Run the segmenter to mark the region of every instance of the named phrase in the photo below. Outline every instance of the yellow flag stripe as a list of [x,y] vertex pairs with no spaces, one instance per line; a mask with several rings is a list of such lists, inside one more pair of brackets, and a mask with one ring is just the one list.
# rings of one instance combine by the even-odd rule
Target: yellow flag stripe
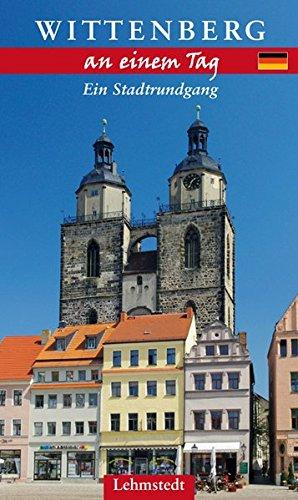
[[264,63],[258,63],[258,69],[261,70],[288,70],[288,64],[286,63]]

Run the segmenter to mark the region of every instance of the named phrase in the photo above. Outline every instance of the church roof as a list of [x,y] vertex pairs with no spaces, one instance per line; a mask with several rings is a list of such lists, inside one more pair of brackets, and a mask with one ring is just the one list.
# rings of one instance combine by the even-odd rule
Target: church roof
[[197,153],[193,155],[189,155],[178,164],[175,169],[174,174],[180,171],[186,171],[201,168],[211,171],[220,172],[220,165],[211,157],[204,153]]
[[129,261],[125,269],[126,272],[155,272],[157,268],[157,254],[156,249],[152,251],[136,252],[132,252],[129,258]]
[[79,187],[77,191],[79,191],[82,187],[90,184],[99,183],[106,183],[121,186],[127,189],[124,178],[117,173],[113,173],[109,168],[103,166],[100,168],[93,168],[88,174],[83,177]]

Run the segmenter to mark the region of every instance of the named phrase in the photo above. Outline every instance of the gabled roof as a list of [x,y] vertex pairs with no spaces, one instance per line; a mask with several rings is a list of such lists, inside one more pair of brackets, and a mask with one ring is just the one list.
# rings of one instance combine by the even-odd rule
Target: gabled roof
[[9,337],[4,337],[0,342],[0,381],[29,380],[32,378],[30,373],[32,365],[43,347],[41,344],[40,336],[13,336]]
[[105,344],[148,342],[166,341],[175,340],[186,340],[191,324],[193,316],[192,308],[189,308],[187,313],[165,314],[148,315],[128,317],[125,313],[122,313],[120,322],[114,328],[109,336],[105,341]]
[[[104,341],[109,337],[110,331],[114,325],[113,323],[101,323],[103,324],[87,325],[71,325],[64,328],[58,328],[49,339],[43,349],[36,358],[36,365],[40,366],[40,362],[45,361],[59,361],[82,360],[92,360],[98,357],[102,350]],[[99,336],[99,341],[96,349],[86,349],[85,344],[86,338],[90,336]],[[56,340],[60,338],[67,338],[69,341],[65,351],[60,351],[55,349]]]

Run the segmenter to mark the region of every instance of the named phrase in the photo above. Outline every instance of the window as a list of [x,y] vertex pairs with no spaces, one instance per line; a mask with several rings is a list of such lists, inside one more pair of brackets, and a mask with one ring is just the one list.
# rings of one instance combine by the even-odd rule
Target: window
[[87,324],[96,324],[98,321],[98,315],[96,310],[94,309],[92,309],[88,311],[87,318],[86,317]]
[[13,420],[13,436],[21,436],[21,420],[17,419],[15,420]]
[[130,382],[129,383],[129,396],[134,397],[138,397],[139,390],[138,386],[138,382],[136,381],[132,381]]
[[221,429],[222,417],[222,411],[214,410],[215,411],[211,411],[211,428],[214,429]]
[[47,423],[48,435],[50,436],[52,436],[56,435],[56,422],[49,422]]
[[51,378],[52,382],[58,382],[59,380],[59,372],[57,371],[53,371],[51,374]]
[[88,422],[89,430],[89,434],[97,434],[97,422],[95,421],[90,421]]
[[69,421],[65,422],[62,422],[62,435],[70,435],[71,433],[71,422]]
[[147,381],[147,396],[156,396],[157,394],[157,382],[155,381]]
[[34,436],[42,436],[43,432],[43,423],[41,422],[34,422]]
[[199,373],[201,374],[195,374],[194,376],[195,386],[195,390],[205,390],[205,378],[206,378],[204,373]]
[[91,370],[91,379],[92,381],[96,381],[99,380],[99,371],[97,370]]
[[0,390],[0,406],[5,406],[6,396],[6,391],[4,390]]
[[195,430],[204,430],[205,428],[205,413],[204,411],[200,411],[198,412],[194,412],[194,420]]
[[212,385],[212,389],[215,390],[221,390],[222,388],[222,373],[211,373]]
[[157,422],[156,413],[149,412],[151,413],[147,413],[147,430],[151,430],[152,431],[156,430]]
[[86,349],[95,349],[96,347],[96,337],[87,337],[85,347],[86,345]]
[[5,422],[4,420],[0,420],[0,436],[4,436],[5,430]]
[[71,370],[67,370],[66,373],[66,381],[68,382],[72,382],[74,378],[74,372]]
[[92,197],[96,197],[98,194],[98,190],[91,190],[90,196]]
[[14,390],[13,393],[13,405],[16,406],[22,406],[22,390]]
[[37,382],[40,383],[44,383],[45,381],[45,372],[37,372]]
[[298,430],[298,408],[294,408],[296,409],[291,409],[292,426],[293,431],[294,430]]
[[239,423],[240,411],[238,410],[228,410],[228,417],[229,429],[239,429]]
[[63,394],[63,407],[66,408],[70,408],[72,405],[72,395],[70,394]]
[[174,430],[175,428],[175,413],[173,412],[165,412],[164,416],[165,422],[165,430]]
[[111,396],[114,397],[121,397],[121,382],[112,382],[111,385]]
[[142,276],[138,275],[140,276],[137,276],[137,285],[142,286],[143,282],[143,280]]
[[166,395],[168,395],[172,396],[176,395],[176,381],[174,380],[168,380],[165,382],[166,390]]
[[292,356],[298,356],[298,339],[291,339],[291,352]]
[[78,373],[78,380],[81,381],[86,381],[86,370],[79,370]]
[[98,277],[100,273],[100,265],[99,252],[99,248],[98,244],[94,241],[91,241],[88,246],[87,251],[87,277]]
[[35,398],[35,408],[43,408],[44,406],[44,396],[42,395],[36,395]]
[[229,353],[229,346],[227,345],[219,345],[219,354],[222,355],[228,355]]
[[281,341],[280,339],[280,357],[286,357],[287,355],[287,341],[286,339],[282,339]]
[[110,415],[111,431],[120,431],[120,414],[112,414]]
[[229,372],[228,375],[228,383],[229,389],[239,389],[239,373],[237,372]]
[[85,406],[85,394],[76,394],[76,408],[84,408]]
[[297,473],[298,471],[298,458],[296,457],[295,456],[293,460],[293,464],[294,472]]
[[205,350],[206,356],[214,356],[215,354],[215,349],[214,345],[209,345],[205,347]]
[[96,407],[98,403],[98,398],[97,393],[89,393],[89,407]]
[[157,365],[157,349],[149,349],[148,352],[148,365]]
[[137,431],[138,429],[138,414],[136,413],[129,413],[128,416],[128,430],[131,431]]
[[185,269],[194,269],[199,267],[200,261],[200,239],[198,231],[194,228],[190,228],[187,232],[185,238]]
[[113,367],[121,367],[121,351],[113,351]]
[[66,342],[65,338],[58,338],[56,341],[56,350],[59,351],[65,351],[66,347]]
[[80,422],[75,422],[75,429],[76,435],[83,435],[84,433],[84,422],[82,421],[78,421]]
[[52,394],[48,395],[48,407],[49,409],[53,409],[57,408],[57,395],[50,395]]
[[133,366],[138,366],[139,364],[139,351],[137,350],[131,350],[130,353],[130,365]]
[[298,392],[298,372],[291,372],[291,391],[294,392]]
[[230,279],[231,263],[231,255],[230,240],[229,235],[227,235],[226,242],[226,270],[227,278]]
[[167,348],[167,364],[175,364],[176,362],[176,349],[174,348]]

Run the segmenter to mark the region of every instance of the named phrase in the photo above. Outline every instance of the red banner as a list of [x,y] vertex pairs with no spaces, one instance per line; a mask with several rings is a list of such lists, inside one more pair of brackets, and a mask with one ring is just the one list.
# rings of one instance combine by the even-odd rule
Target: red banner
[[[214,78],[219,74],[298,74],[298,48],[275,48],[201,48],[197,47],[181,48],[172,47],[168,48],[135,48],[131,47],[123,48],[25,48],[0,48],[0,73],[5,74],[122,74],[211,74]],[[273,56],[281,52],[287,55],[287,69],[272,68],[267,70],[258,68],[259,54],[265,53]]]
[[194,476],[188,475],[108,475],[104,477],[104,500],[194,500]]

